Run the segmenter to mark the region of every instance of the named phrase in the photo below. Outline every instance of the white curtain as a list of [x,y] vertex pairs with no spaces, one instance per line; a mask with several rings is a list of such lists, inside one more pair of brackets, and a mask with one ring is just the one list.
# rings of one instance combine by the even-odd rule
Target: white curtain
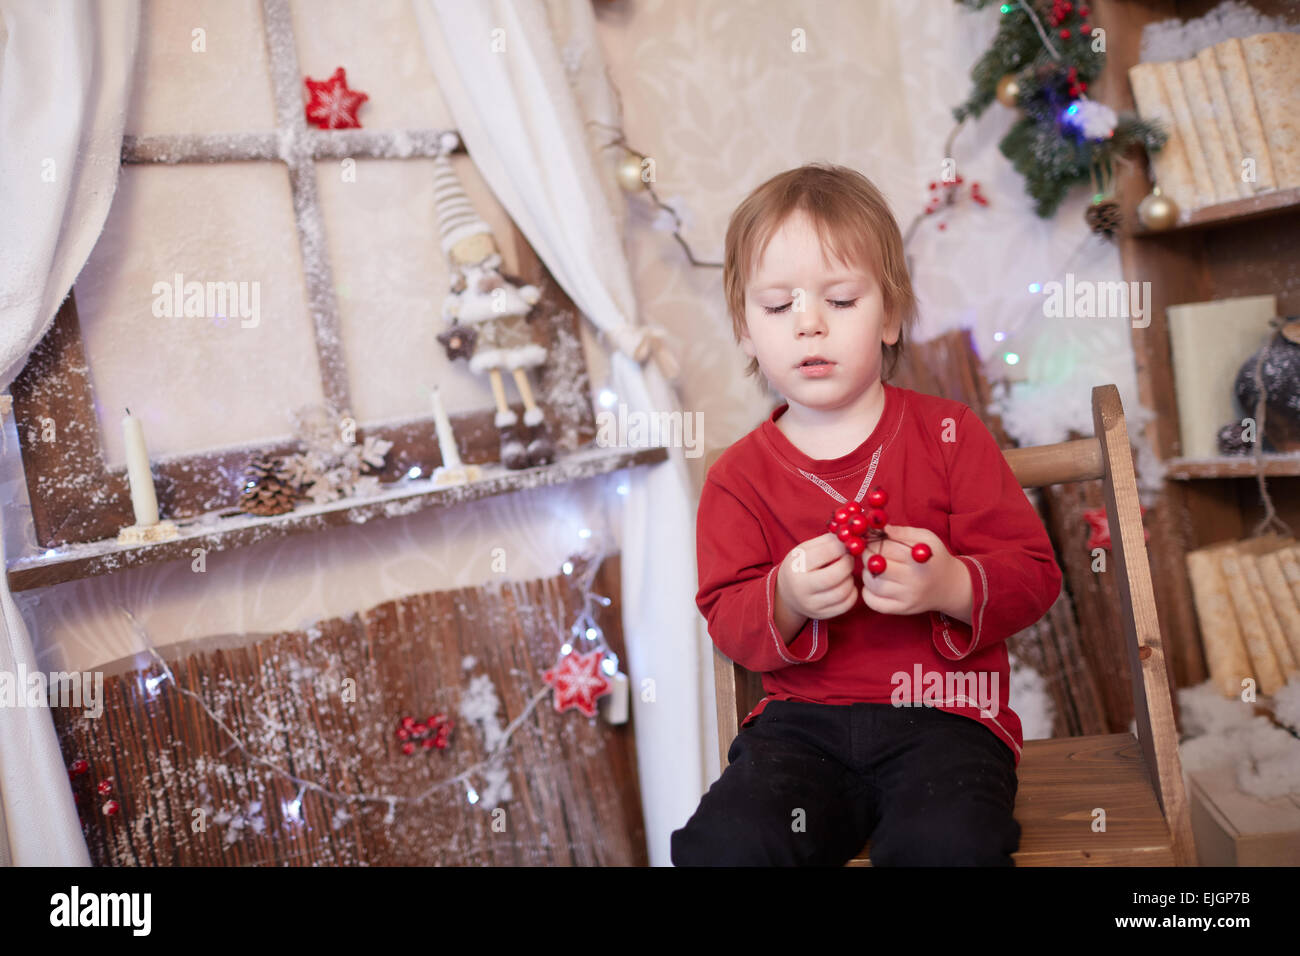
[[[620,235],[603,185],[611,174],[593,157],[585,124],[541,0],[462,2],[458,0],[413,0],[438,86],[477,169],[552,274],[584,316],[618,345],[610,357],[613,390],[630,415],[679,411],[676,395],[657,362],[672,375],[672,357],[659,351],[655,332],[637,324],[637,305]],[[702,671],[697,608],[692,495],[683,449],[677,448],[662,465],[629,469],[622,546],[622,611],[650,865],[669,865],[669,834],[688,820],[704,790],[701,690]],[[595,37],[589,0],[570,0],[563,12],[581,22],[575,33]],[[600,57],[594,42],[582,55]],[[628,356],[647,356],[645,366]]]
[[[77,0],[0,0],[0,210],[0,387],[7,390],[50,325],[100,234],[116,187],[123,129],[136,50],[139,20],[139,0],[108,0],[99,4]],[[0,865],[90,865],[68,780],[49,708],[0,707]],[[30,637],[10,593],[6,576],[0,573],[0,605],[3,609],[3,634],[0,638],[0,672],[38,671]],[[0,506],[0,562],[3,558],[3,510]]]

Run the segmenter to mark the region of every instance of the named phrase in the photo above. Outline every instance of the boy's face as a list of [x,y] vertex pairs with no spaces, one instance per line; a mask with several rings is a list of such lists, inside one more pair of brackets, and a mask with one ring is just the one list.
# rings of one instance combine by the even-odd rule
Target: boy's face
[[[850,405],[881,378],[882,343],[897,344],[900,332],[897,321],[886,320],[881,287],[869,264],[851,266],[827,261],[811,221],[800,211],[789,217],[772,237],[746,287],[745,304],[746,331],[740,341],[747,356],[754,357],[774,388],[791,403],[826,412]],[[800,369],[801,363],[814,354],[830,363],[813,370]]]

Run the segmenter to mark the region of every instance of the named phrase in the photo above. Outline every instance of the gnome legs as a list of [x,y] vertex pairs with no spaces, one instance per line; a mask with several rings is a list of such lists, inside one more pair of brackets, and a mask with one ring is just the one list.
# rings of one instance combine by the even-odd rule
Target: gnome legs
[[500,368],[490,368],[488,372],[497,408],[494,424],[501,430],[501,461],[506,468],[515,469],[550,463],[554,460],[555,450],[546,428],[543,410],[536,403],[524,368],[513,368],[512,373],[517,387],[525,405],[524,429],[516,428],[519,416],[508,406]]
[[547,430],[542,409],[535,402],[527,375],[523,368],[514,368],[513,373],[518,389],[526,407],[524,423],[533,427],[527,449],[530,465],[546,464],[554,461],[555,449]]

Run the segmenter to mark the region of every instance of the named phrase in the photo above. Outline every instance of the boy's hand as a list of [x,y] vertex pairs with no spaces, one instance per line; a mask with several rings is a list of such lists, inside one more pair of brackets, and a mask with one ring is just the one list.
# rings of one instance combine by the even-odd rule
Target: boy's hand
[[[878,552],[872,545],[863,554],[864,563],[862,597],[867,606],[881,613],[908,615],[943,609],[964,587],[969,588],[968,573],[963,563],[951,554],[940,538],[928,529],[887,524],[883,529],[888,536]],[[879,576],[865,570],[865,559],[870,553],[880,553],[886,559],[886,568]],[[912,558],[911,549],[917,543],[926,543],[933,553],[927,562],[921,563]]]
[[776,587],[780,598],[790,610],[803,618],[826,619],[836,617],[850,610],[857,602],[857,588],[853,578],[853,557],[838,537],[828,532],[797,545],[789,552],[779,567]]

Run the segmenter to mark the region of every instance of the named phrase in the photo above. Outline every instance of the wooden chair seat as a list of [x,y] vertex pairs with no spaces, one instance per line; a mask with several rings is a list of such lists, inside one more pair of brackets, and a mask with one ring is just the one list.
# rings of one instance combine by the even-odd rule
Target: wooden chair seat
[[[1091,390],[1095,436],[1056,444],[1004,450],[1004,456],[1022,488],[1100,479],[1112,543],[1111,571],[1118,586],[1137,736],[1128,733],[1026,741],[1019,767],[1015,815],[1023,830],[1016,865],[1196,865],[1196,858],[1180,759],[1163,641],[1158,622],[1127,427],[1117,387],[1107,383]],[[714,662],[720,765],[725,771],[729,746],[745,717],[764,695],[759,678],[726,657],[714,646]],[[869,843],[849,865],[869,865]],[[1092,829],[1096,810],[1104,811],[1105,831]],[[708,455],[709,468],[725,449],[718,449]]]
[[[1155,796],[1138,740],[1129,733],[1026,741],[1019,766],[1015,816],[1022,829],[1019,851],[1013,854],[1016,866],[1175,866],[1172,836]],[[859,855],[845,865],[870,866],[870,840]],[[1094,808],[1104,808],[1105,831],[1094,831]]]

